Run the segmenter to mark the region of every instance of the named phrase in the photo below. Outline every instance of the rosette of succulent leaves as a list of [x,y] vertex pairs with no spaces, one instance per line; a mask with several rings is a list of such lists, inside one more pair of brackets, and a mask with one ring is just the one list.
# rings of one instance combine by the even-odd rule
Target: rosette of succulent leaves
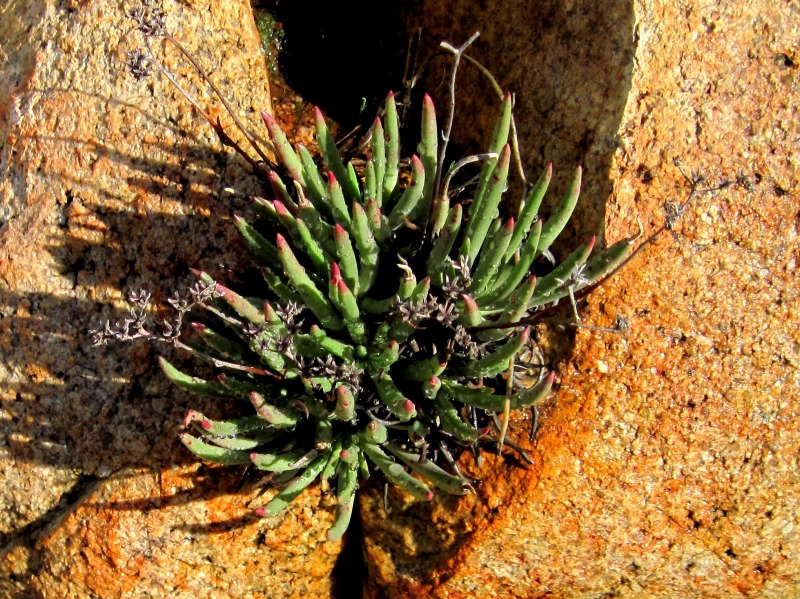
[[[531,187],[515,216],[500,216],[512,155],[509,139],[513,100],[507,95],[474,186],[449,197],[450,177],[470,159],[443,169],[444,145],[431,98],[424,96],[418,154],[402,160],[397,105],[389,93],[382,118],[376,118],[370,132],[368,158],[359,168],[343,160],[321,112],[316,110],[316,134],[323,166],[301,144],[293,147],[273,117],[262,114],[276,155],[277,169],[268,169],[271,199],[253,198],[261,220],[250,222],[237,216],[234,221],[260,268],[270,293],[261,299],[233,290],[201,271],[189,297],[171,300],[179,315],[159,337],[218,366],[218,376],[204,379],[180,371],[161,357],[163,373],[178,387],[198,394],[250,404],[253,414],[221,421],[190,410],[181,442],[201,459],[222,464],[249,464],[267,473],[281,489],[257,514],[275,517],[314,480],[335,489],[337,508],[329,539],[341,538],[352,516],[359,480],[377,472],[418,499],[430,501],[436,489],[453,495],[468,493],[473,482],[461,474],[453,458],[463,449],[503,441],[509,411],[531,406],[549,394],[555,374],[543,371],[525,386],[515,377],[515,363],[530,341],[531,322],[542,309],[604,278],[626,258],[633,243],[626,239],[593,256],[593,237],[555,266],[548,266],[548,249],[566,225],[578,198],[581,172],[579,167],[565,196],[548,220],[539,219],[539,208],[551,177],[550,166]],[[149,295],[135,295],[132,316],[119,327],[96,332],[94,341],[152,336],[143,326]]]

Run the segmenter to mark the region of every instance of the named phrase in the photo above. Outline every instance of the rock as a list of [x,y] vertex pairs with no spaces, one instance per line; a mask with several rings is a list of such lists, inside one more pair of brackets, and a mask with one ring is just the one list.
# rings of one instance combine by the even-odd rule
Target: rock
[[[176,440],[183,414],[190,406],[219,416],[224,407],[174,390],[157,371],[157,350],[147,343],[92,347],[87,330],[127,316],[126,293],[141,287],[153,291],[157,305],[190,282],[189,267],[202,267],[230,281],[248,260],[230,220],[232,211],[247,211],[242,202],[222,192],[228,185],[246,193],[261,189],[245,162],[223,147],[211,128],[160,73],[138,81],[126,68],[128,52],[141,47],[142,39],[119,2],[39,0],[0,8],[0,144],[0,403],[0,595],[53,597],[216,596],[257,597],[278,596],[328,597],[330,576],[340,545],[323,541],[330,510],[311,518],[320,496],[311,492],[290,508],[287,520],[250,521],[247,514],[270,494],[255,500],[255,491],[237,492],[241,471],[200,468]],[[243,0],[165,1],[166,27],[194,54],[252,130],[263,135],[257,111],[271,106],[266,70],[249,3]],[[215,116],[230,124],[224,111],[175,48],[156,38],[150,42],[169,70]]]
[[[521,109],[553,93],[553,111],[517,117],[521,130],[550,132],[529,161],[563,160],[546,152],[564,132],[568,151],[572,124],[583,117],[590,142],[585,149],[587,169],[607,167],[608,185],[586,191],[605,202],[605,236],[608,243],[636,232],[638,219],[650,235],[668,219],[673,229],[661,233],[620,272],[589,296],[584,323],[613,328],[620,318],[630,326],[624,334],[579,329],[571,355],[560,364],[560,389],[541,412],[540,427],[532,445],[533,465],[515,469],[511,452],[505,460],[489,457],[481,470],[465,455],[465,469],[484,478],[476,496],[424,506],[390,495],[388,516],[377,493],[364,496],[362,505],[371,597],[493,597],[790,597],[800,593],[797,454],[800,449],[800,325],[798,271],[798,169],[792,153],[800,141],[797,127],[800,72],[796,48],[800,25],[787,14],[792,8],[761,0],[716,4],[693,1],[672,7],[643,0],[633,3],[633,20],[621,17],[622,3],[563,2],[563,17],[553,18],[547,3],[536,11],[554,26],[549,40],[562,36],[574,57],[591,56],[604,36],[610,41],[609,57],[633,56],[629,65],[604,65],[573,80],[576,88],[515,88]],[[496,30],[501,44],[521,47],[520,60],[487,65],[513,82],[526,82],[560,50],[541,40],[541,20],[510,3],[483,3],[485,17],[452,3],[440,4],[458,42],[469,14],[486,35]],[[516,415],[512,438],[527,445],[528,416]],[[609,93],[609,112],[603,115],[597,100]],[[590,200],[588,222],[595,224]]]
[[[618,128],[630,91],[635,41],[633,5],[625,2],[601,3],[548,0],[533,2],[502,0],[481,2],[479,7],[432,0],[413,0],[403,12],[409,37],[418,28],[422,29],[418,68],[423,78],[416,87],[432,91],[441,116],[450,102],[447,87],[454,56],[438,48],[442,40],[458,48],[477,32],[481,35],[468,47],[467,55],[484,65],[496,80],[501,90],[495,90],[487,77],[465,59],[459,67],[456,89],[457,109],[453,137],[463,151],[484,152],[499,110],[500,92],[511,91],[515,96],[515,115],[521,156],[528,180],[533,183],[549,162],[554,166],[554,177],[544,209],[554,206],[566,190],[577,165],[582,165],[584,174],[581,201],[581,219],[575,219],[556,247],[570,250],[597,232],[602,232],[605,204],[613,189],[608,173],[618,144]],[[509,196],[514,202],[523,195],[518,182],[511,185]]]

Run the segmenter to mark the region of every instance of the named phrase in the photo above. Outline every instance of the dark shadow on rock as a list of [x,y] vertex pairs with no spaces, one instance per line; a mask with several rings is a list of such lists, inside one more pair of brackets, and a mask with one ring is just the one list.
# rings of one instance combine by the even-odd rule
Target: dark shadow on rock
[[269,10],[282,25],[285,35],[284,45],[279,57],[280,71],[291,88],[295,90],[307,101],[324,108],[326,115],[338,121],[345,132],[357,124],[369,123],[374,117],[376,107],[390,89],[398,89],[403,73],[404,51],[397,50],[406,46],[405,33],[402,29],[398,11],[402,9],[402,1],[376,2],[369,0],[345,0],[333,3],[322,3],[315,0],[256,0],[253,5]]

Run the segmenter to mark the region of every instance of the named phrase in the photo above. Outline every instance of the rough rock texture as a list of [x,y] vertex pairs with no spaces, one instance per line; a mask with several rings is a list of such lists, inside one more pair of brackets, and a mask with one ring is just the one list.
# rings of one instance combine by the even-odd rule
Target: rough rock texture
[[[442,116],[448,103],[447,85],[452,65],[452,54],[440,51],[439,44],[443,39],[456,47],[463,44],[476,32],[481,33],[466,53],[487,67],[503,91],[515,93],[515,116],[522,159],[529,180],[534,182],[548,162],[554,165],[554,178],[545,208],[557,202],[572,177],[575,166],[582,164],[584,171],[582,214],[556,247],[571,248],[602,229],[606,202],[613,188],[608,174],[619,139],[617,133],[630,90],[635,40],[633,5],[627,1],[604,2],[547,0],[533,2],[502,0],[472,3],[431,0],[399,0],[409,33],[422,28],[418,67],[424,78],[418,86],[431,91]],[[499,108],[500,97],[485,75],[465,60],[460,67],[456,90],[458,107],[452,136],[457,143],[477,152],[485,151]],[[511,199],[522,197],[521,186],[511,188]]]
[[[125,294],[141,286],[153,291],[158,302],[189,282],[188,267],[198,266],[231,280],[243,250],[230,222],[231,210],[247,210],[222,192],[228,185],[247,192],[259,189],[244,163],[222,147],[212,130],[160,74],[139,82],[125,69],[126,54],[142,43],[125,11],[133,3],[111,0],[61,1],[5,2],[0,11],[0,370],[0,595],[6,597],[135,597],[139,596],[322,597],[330,595],[330,575],[339,545],[322,542],[329,512],[313,520],[307,516],[321,498],[312,492],[291,508],[288,520],[247,521],[254,491],[237,492],[240,470],[221,474],[197,467],[175,438],[182,416],[189,406],[219,414],[220,407],[171,389],[155,366],[156,351],[146,343],[92,348],[86,330],[126,316]],[[168,27],[194,54],[254,131],[261,131],[257,110],[270,108],[265,65],[248,2],[241,0],[164,1]],[[177,78],[226,123],[226,116],[174,47],[154,39],[154,48]]]
[[[544,411],[534,446],[534,465],[523,471],[491,458],[479,472],[466,463],[468,470],[486,477],[477,498],[463,498],[459,504],[422,506],[391,496],[388,517],[377,494],[365,497],[362,503],[371,597],[787,597],[800,595],[800,513],[795,506],[800,487],[800,405],[799,216],[797,159],[800,73],[796,42],[800,33],[798,3],[765,1],[664,3],[636,0],[633,21],[607,19],[600,34],[624,42],[633,56],[630,89],[616,125],[575,102],[570,113],[547,114],[549,131],[569,131],[580,124],[592,131],[586,155],[599,155],[619,136],[608,173],[610,191],[605,214],[606,238],[610,242],[635,232],[637,219],[652,233],[668,216],[675,229],[663,233],[612,280],[592,294],[584,314],[588,323],[609,328],[620,314],[630,325],[626,334],[580,330],[571,357],[560,364],[560,388]],[[532,25],[508,2],[495,2],[482,29],[498,28],[522,45]],[[565,20],[555,19],[577,56],[598,38],[570,37],[570,18],[580,19],[597,2],[558,2]],[[534,38],[528,58],[506,68],[528,73],[547,60],[548,48]],[[689,199],[692,187],[724,189],[698,194],[677,219],[673,207]],[[521,414],[513,426],[516,439],[524,442],[528,424]],[[517,87],[518,98],[538,97],[550,91]],[[461,7],[442,2],[453,23],[460,23]],[[596,10],[615,16],[624,3],[610,3]],[[603,89],[604,83],[585,81],[590,88]],[[571,96],[562,91],[552,92],[561,101]],[[482,20],[471,5],[473,23]],[[613,112],[618,96],[608,98]]]

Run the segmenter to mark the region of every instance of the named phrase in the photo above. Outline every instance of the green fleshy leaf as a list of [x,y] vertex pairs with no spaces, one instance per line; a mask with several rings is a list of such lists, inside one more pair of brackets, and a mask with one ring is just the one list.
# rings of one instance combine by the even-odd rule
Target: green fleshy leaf
[[354,186],[348,175],[334,140],[328,128],[323,115],[319,108],[315,108],[315,122],[317,137],[317,141],[324,161],[329,171],[333,173],[338,182],[343,186],[343,192],[350,202],[361,200],[360,191],[357,185]]
[[[510,128],[512,115],[512,99],[510,94],[507,94],[504,99],[503,109],[501,115],[495,125],[488,153],[493,154],[500,155],[501,151],[507,144]],[[482,210],[481,204],[486,197],[486,192],[494,173],[498,158],[492,158],[485,161],[482,168],[478,185],[470,211],[470,216],[476,215],[477,211]],[[469,238],[473,231],[473,227],[471,226],[467,228]],[[462,248],[462,255],[471,255]]]
[[343,536],[349,525],[354,508],[358,477],[358,470],[345,464],[340,464],[339,471],[337,489],[337,504],[336,516],[333,524],[326,534],[329,541],[335,541],[339,539]]
[[228,449],[207,443],[202,439],[194,436],[188,433],[183,433],[178,436],[185,446],[193,453],[204,460],[226,465],[233,465],[249,463],[250,459],[248,452]]
[[490,291],[476,298],[483,305],[499,305],[514,292],[529,272],[536,256],[536,249],[541,229],[542,223],[539,219],[534,225],[530,233],[526,239],[520,253],[519,261],[514,264],[507,264],[498,276],[497,280]]
[[377,244],[364,208],[359,203],[353,203],[353,225],[351,233],[355,241],[359,256],[358,270],[359,274],[358,292],[359,296],[366,294],[372,286],[377,276],[378,263],[380,250]]
[[596,239],[593,235],[587,242],[574,251],[560,264],[552,271],[538,280],[536,291],[534,297],[530,303],[529,308],[536,307],[545,303],[550,303],[547,297],[559,288],[568,286],[571,275],[578,269],[585,264],[593,248]]
[[317,478],[322,471],[327,461],[327,455],[324,454],[317,457],[303,472],[300,476],[291,483],[282,489],[280,493],[273,498],[266,506],[266,515],[270,517],[274,517],[282,511],[307,487]]
[[375,198],[380,208],[383,203],[383,190],[386,167],[386,145],[383,127],[380,118],[376,118],[371,130],[372,148],[372,161],[374,164],[376,188],[375,193]]
[[286,275],[302,298],[304,303],[314,314],[323,326],[329,329],[337,331],[343,329],[343,322],[335,313],[333,307],[328,300],[320,291],[297,260],[283,236],[278,234],[276,243],[281,261]]
[[509,218],[499,229],[496,233],[492,235],[489,243],[480,254],[480,259],[476,268],[472,276],[473,281],[470,290],[473,295],[479,295],[486,287],[491,285],[495,279],[497,271],[502,261],[509,243],[514,231],[514,218]]
[[390,92],[385,103],[385,146],[386,160],[383,181],[382,204],[387,205],[391,201],[393,193],[397,184],[399,172],[400,150],[399,124],[396,106],[393,93]]
[[384,372],[374,374],[370,373],[378,391],[379,396],[393,414],[402,421],[406,422],[416,416],[417,412],[413,402],[406,398],[396,386],[389,374]]
[[345,385],[339,385],[336,389],[336,403],[334,411],[338,419],[344,421],[350,421],[354,420],[356,416],[355,407],[356,403],[355,398],[350,388]]
[[538,212],[552,176],[552,164],[550,164],[541,175],[530,191],[521,209],[514,233],[505,255],[505,261],[510,260],[522,243],[523,239],[529,235],[530,228],[537,219]]
[[350,289],[357,293],[358,291],[358,267],[355,252],[349,235],[343,227],[337,224],[334,228],[334,240],[336,247],[336,253],[341,270],[341,274]]
[[462,208],[461,204],[456,204],[450,210],[445,224],[433,245],[426,264],[427,273],[435,286],[440,287],[444,284],[445,267],[449,264],[449,255],[457,236],[462,223]]
[[566,194],[552,216],[544,223],[540,237],[537,252],[540,255],[547,250],[557,237],[563,230],[570,218],[578,201],[580,190],[582,169],[578,166],[569,188]]
[[364,443],[362,447],[367,456],[384,474],[390,481],[403,488],[416,498],[421,500],[428,501],[432,499],[433,494],[429,488],[423,483],[406,472],[402,465],[395,462],[381,450],[380,446]]
[[465,405],[491,412],[501,412],[504,408],[505,397],[504,394],[496,394],[494,390],[488,387],[484,387],[474,388],[448,381],[444,381],[442,392],[452,399],[457,400]]
[[264,266],[269,266],[279,263],[277,248],[257,231],[246,221],[238,216],[234,215],[234,221],[237,227],[251,252],[258,263]]
[[420,455],[408,452],[393,443],[388,443],[384,446],[391,453],[411,468],[412,470],[432,483],[438,488],[450,494],[457,495],[462,495],[467,493],[470,487],[470,480],[465,478],[449,474],[430,460],[420,461]]
[[511,409],[521,409],[530,407],[545,398],[549,393],[555,379],[555,373],[551,372],[542,378],[539,382],[528,389],[518,394],[512,398],[511,405]]
[[207,418],[201,413],[191,409],[186,415],[184,419],[184,426],[192,425],[197,430],[206,436],[210,436],[221,437],[246,434],[255,431],[265,429],[268,425],[262,419],[254,415],[241,418],[219,421],[212,420]]
[[469,257],[470,266],[473,265],[482,247],[490,227],[499,212],[498,207],[504,191],[508,174],[511,152],[510,147],[507,143],[503,148],[498,160],[497,165],[485,189],[484,195],[480,197],[476,196],[475,202],[470,208],[466,232],[466,237],[469,241],[469,246],[462,246],[461,254]]
[[405,189],[401,197],[390,213],[388,219],[388,225],[391,230],[395,230],[403,226],[405,220],[409,215],[423,196],[426,177],[425,169],[422,163],[415,154],[411,159],[412,163],[412,180]]
[[415,222],[426,222],[433,201],[438,155],[438,132],[435,109],[432,101],[429,95],[425,94],[423,101],[421,139],[417,149],[425,173],[424,186],[421,199],[411,211],[411,220]]
[[330,204],[330,208],[334,218],[335,223],[349,230],[351,226],[351,220],[347,205],[342,188],[339,182],[333,172],[328,172],[328,185],[327,190]]
[[484,376],[495,376],[507,370],[510,362],[527,341],[529,337],[530,330],[528,326],[518,334],[492,353],[487,353],[482,357],[469,363],[465,368],[465,373],[469,376],[473,377]]
[[261,453],[253,452],[249,454],[249,461],[253,463],[255,467],[261,470],[277,473],[289,472],[297,469],[296,463],[303,458],[305,453],[301,448],[283,453],[274,454],[272,453]]
[[[510,298],[500,318],[493,322],[498,325],[505,325],[511,323],[517,323],[527,312],[529,304],[535,292],[537,281],[535,276],[531,275],[526,281]],[[477,336],[480,341],[497,341],[511,334],[514,328],[506,327],[507,328],[499,327],[499,328],[480,331]]]
[[307,197],[316,208],[318,210],[329,211],[329,205],[326,193],[326,185],[312,156],[302,144],[298,144],[297,149],[303,168],[306,183],[305,188]]
[[162,357],[158,357],[159,365],[166,376],[173,384],[182,389],[205,396],[221,398],[229,398],[231,395],[228,390],[218,383],[214,381],[207,381],[198,377],[189,376],[179,370]]
[[265,399],[262,395],[253,391],[250,395],[250,400],[255,408],[259,417],[271,425],[278,428],[290,428],[295,426],[302,418],[302,413],[298,410],[292,407],[287,406],[279,407],[269,403]]
[[459,413],[445,394],[439,393],[432,399],[436,407],[441,426],[444,431],[461,441],[467,443],[472,443],[478,439],[480,432],[470,425],[464,422],[459,415]]
[[305,182],[302,163],[292,148],[285,134],[272,116],[262,111],[261,115],[266,125],[273,145],[280,161],[293,179],[305,187]]

